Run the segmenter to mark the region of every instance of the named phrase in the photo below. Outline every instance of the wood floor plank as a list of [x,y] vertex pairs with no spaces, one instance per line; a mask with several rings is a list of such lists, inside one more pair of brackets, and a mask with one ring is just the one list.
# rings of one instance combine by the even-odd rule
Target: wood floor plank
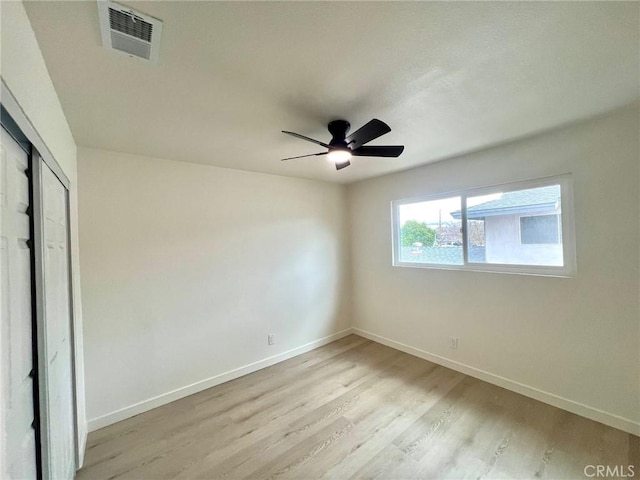
[[346,437],[348,438],[350,433],[353,429],[353,424],[343,417],[340,417],[319,432],[298,443],[293,447],[266,464],[258,466],[255,470],[245,477],[249,479],[260,478],[270,479],[283,478],[311,478],[307,464],[312,463]]
[[[92,447],[106,441],[112,441],[120,437],[129,435],[132,430],[154,424],[160,418],[169,418],[173,416],[174,410],[182,411],[202,403],[227,397],[233,397],[238,392],[246,394],[247,384],[245,376],[189,396],[180,400],[133,417],[124,422],[119,422],[92,433],[88,441],[87,448]],[[275,377],[286,381],[282,375],[294,376],[301,371],[308,372],[309,368],[319,363],[326,362],[332,358],[364,345],[372,345],[373,342],[354,335],[350,335],[327,345],[322,348],[316,349],[265,369],[260,370],[251,374],[251,385],[263,384],[268,386]]]
[[627,460],[622,465],[626,464],[628,466],[636,466],[631,473],[631,479],[640,479],[640,437],[630,435],[629,440]]
[[368,462],[362,465],[349,477],[341,477],[353,480],[369,480],[389,478],[390,479],[401,479],[406,480],[418,478],[419,464],[411,457],[403,452],[395,445],[391,443],[387,445]]
[[185,398],[90,434],[84,467],[78,472],[77,479],[184,479],[312,479],[380,478],[397,479],[453,478],[493,479],[498,478],[584,478],[584,466],[594,464],[633,466],[637,477],[640,473],[640,438],[622,432],[376,343],[351,335],[305,354]]
[[[308,407],[306,400],[297,405],[288,399],[300,398],[299,391],[312,396],[318,391],[326,403],[328,386],[336,386],[341,390],[345,389],[344,385],[357,385],[378,372],[370,367],[405,355],[392,349],[368,341],[355,349],[338,356],[338,360],[331,358],[307,368],[303,377],[294,382],[288,381],[286,376],[273,380],[248,384],[246,389],[233,396],[213,396],[208,406],[205,402],[198,402],[181,416],[168,418],[162,423],[142,430],[138,430],[125,441],[117,441],[117,450],[100,451],[102,456],[98,459],[98,448],[92,448],[93,459],[87,466],[96,465],[94,472],[101,472],[97,464],[117,458],[118,471],[114,472],[116,478],[137,475],[140,470],[157,472],[156,463],[166,463],[178,453],[194,448],[202,431],[215,431],[220,441],[219,445],[207,443],[207,448],[221,447],[227,442],[252,434],[249,438],[255,437],[259,426],[279,418],[285,412],[297,410],[295,418],[302,416],[306,412],[299,407]],[[138,465],[139,456],[150,456],[143,464]],[[146,434],[138,435],[139,431]]]
[[[323,426],[346,413],[358,403],[365,392],[386,392],[391,393],[403,379],[410,378],[412,371],[417,369],[415,364],[411,368],[407,368],[406,361],[408,356],[400,353],[398,361],[389,360],[391,365],[384,369],[380,366],[379,374],[358,385],[351,383],[351,390],[332,401],[326,403],[308,414],[289,424],[289,428],[259,443],[247,446],[244,450],[238,452],[216,468],[216,472],[230,478],[237,478],[250,474],[245,470],[248,463],[246,459],[253,459],[259,463],[294,446],[298,442],[317,430],[319,426]],[[422,372],[435,366],[417,365]],[[205,465],[210,463],[214,454],[201,463]],[[279,418],[278,422],[284,422],[287,418]]]
[[305,374],[303,378],[293,383],[290,378],[296,378],[297,373],[282,374],[273,379],[270,375],[252,374],[250,383],[245,380],[243,388],[238,388],[239,379],[209,390],[207,396],[198,394],[159,408],[120,423],[129,426],[107,436],[102,436],[88,445],[87,466],[119,455],[132,456],[132,450],[157,442],[161,444],[169,437],[175,437],[182,432],[189,432],[194,424],[199,429],[205,424],[212,428],[221,428],[233,421],[252,415],[248,409],[263,410],[266,401],[273,405],[280,405],[284,397],[288,398],[292,396],[292,389],[305,390],[310,385],[327,385],[335,381],[352,382],[354,375],[362,374],[363,367],[357,363],[373,362],[375,358],[381,361],[399,353],[371,342],[363,342],[353,348],[311,364],[304,369]]
[[[322,478],[331,478],[342,479],[351,477],[364,465],[369,463],[386,448],[390,439],[395,437],[408,428],[437,402],[437,396],[433,394],[433,390],[445,391],[452,388],[463,379],[463,375],[441,367],[415,370],[412,374],[400,379],[396,388],[385,394],[377,393],[371,402],[363,403],[359,407],[345,413],[345,417],[355,424],[354,435],[358,435],[358,441],[352,444],[344,444],[343,453],[333,465],[323,471]],[[407,368],[407,373],[412,370]]]

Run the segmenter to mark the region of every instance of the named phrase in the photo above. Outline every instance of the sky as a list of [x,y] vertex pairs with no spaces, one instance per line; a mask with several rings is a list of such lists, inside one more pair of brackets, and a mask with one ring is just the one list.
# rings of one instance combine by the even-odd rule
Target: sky
[[[416,203],[404,204],[399,207],[400,224],[403,225],[406,221],[411,220],[431,224],[440,222],[460,222],[450,215],[451,212],[461,209],[461,196],[452,197]],[[502,197],[502,193],[493,194],[467,198],[467,206],[469,207],[492,200],[498,199]]]

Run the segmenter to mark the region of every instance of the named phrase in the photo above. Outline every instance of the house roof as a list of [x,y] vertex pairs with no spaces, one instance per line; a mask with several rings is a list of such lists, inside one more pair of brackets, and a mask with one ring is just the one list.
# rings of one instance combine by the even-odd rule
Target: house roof
[[[510,192],[505,192],[501,198],[476,205],[467,209],[467,218],[472,218],[477,219],[489,216],[526,213],[538,213],[551,210],[555,210],[558,206],[561,194],[561,189],[558,184],[549,186]],[[457,219],[461,218],[461,211],[450,212],[452,216]]]

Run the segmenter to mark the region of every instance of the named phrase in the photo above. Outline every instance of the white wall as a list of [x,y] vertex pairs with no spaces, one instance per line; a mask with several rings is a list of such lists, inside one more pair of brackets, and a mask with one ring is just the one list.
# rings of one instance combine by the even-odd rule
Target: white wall
[[[375,338],[544,400],[638,434],[640,417],[639,200],[639,180],[638,109],[628,108],[605,117],[545,134],[404,172],[353,184],[349,187],[355,326]],[[558,278],[392,267],[390,204],[391,200],[554,175],[571,172],[574,180],[578,272],[576,278]],[[448,346],[450,336],[460,337],[459,349],[451,350]]]
[[[339,185],[79,148],[80,225],[87,382],[87,408],[91,430],[286,357],[284,353],[349,328],[346,188]],[[267,346],[267,334],[276,334],[276,345]],[[232,372],[258,361],[256,365]]]
[[[33,142],[32,131],[36,134],[70,180],[70,197],[71,261],[73,288],[73,305],[76,339],[76,351],[77,357],[76,368],[78,404],[78,420],[81,442],[80,448],[84,452],[87,430],[84,396],[84,381],[82,333],[82,312],[80,294],[80,277],[78,243],[78,233],[76,145],[65,117],[22,2],[4,2],[0,3],[1,29],[1,62],[0,75],[5,87],[9,90],[17,104],[9,103],[6,97],[0,99],[9,112]],[[28,126],[21,122],[22,117],[26,119]],[[42,151],[43,145],[37,145]]]

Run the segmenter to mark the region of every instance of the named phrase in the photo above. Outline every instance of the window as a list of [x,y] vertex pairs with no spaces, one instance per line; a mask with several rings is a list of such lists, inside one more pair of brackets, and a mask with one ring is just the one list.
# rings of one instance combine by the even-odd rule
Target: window
[[560,234],[559,214],[548,215],[526,216],[520,217],[520,236],[521,244],[559,244]]
[[401,266],[455,269],[556,276],[570,276],[575,274],[575,244],[573,230],[573,207],[571,179],[569,175],[554,177],[438,195],[433,195],[393,202],[394,248],[394,265]]

